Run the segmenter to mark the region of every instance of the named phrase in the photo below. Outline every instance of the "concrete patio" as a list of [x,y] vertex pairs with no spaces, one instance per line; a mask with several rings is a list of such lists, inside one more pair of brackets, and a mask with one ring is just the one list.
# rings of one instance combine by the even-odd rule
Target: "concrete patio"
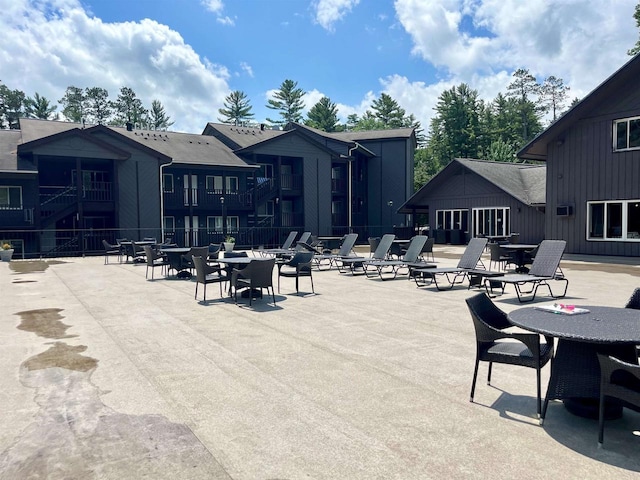
[[[623,418],[606,424],[604,449],[597,449],[597,422],[571,415],[560,402],[551,402],[543,428],[535,415],[535,370],[495,364],[492,386],[486,386],[486,364],[481,365],[474,404],[468,401],[475,353],[474,331],[464,299],[478,292],[462,286],[441,293],[430,287],[418,288],[404,277],[391,281],[341,275],[336,270],[314,272],[316,295],[311,294],[307,277],[300,280],[304,294],[296,295],[293,279],[283,279],[275,308],[267,296],[250,307],[219,296],[218,285],[209,285],[207,304],[193,300],[195,281],[158,278],[145,281],[145,265],[103,263],[103,257],[1,263],[0,374],[0,479],[321,479],[594,478],[636,479],[640,470],[640,415],[625,409]],[[566,257],[561,266],[570,282],[566,304],[623,306],[640,280],[640,269],[635,258]],[[436,260],[443,266],[456,265],[464,247],[435,246]],[[506,312],[520,307],[512,290],[495,302]],[[547,304],[552,300],[542,294],[536,304]],[[550,368],[546,366],[543,379],[544,393]]]

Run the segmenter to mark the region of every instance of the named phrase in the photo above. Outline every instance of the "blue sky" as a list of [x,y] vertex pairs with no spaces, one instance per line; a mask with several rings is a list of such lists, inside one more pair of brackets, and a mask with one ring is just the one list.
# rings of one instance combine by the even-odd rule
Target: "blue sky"
[[122,85],[131,87],[147,106],[156,98],[162,101],[177,131],[201,132],[207,121],[217,121],[218,110],[231,90],[242,90],[249,96],[257,123],[278,114],[265,108],[266,101],[285,79],[295,80],[304,91],[307,110],[325,95],[338,105],[341,119],[352,113],[362,114],[382,92],[388,93],[427,127],[440,92],[464,81],[489,101],[506,88],[516,68],[527,68],[541,81],[550,74],[564,79],[572,97],[583,97],[628,60],[626,53],[639,36],[632,16],[636,0],[394,0],[0,0],[0,28],[6,41],[0,43],[0,80],[10,88],[19,88],[32,97],[35,92],[57,101],[68,85],[105,87],[114,99]]

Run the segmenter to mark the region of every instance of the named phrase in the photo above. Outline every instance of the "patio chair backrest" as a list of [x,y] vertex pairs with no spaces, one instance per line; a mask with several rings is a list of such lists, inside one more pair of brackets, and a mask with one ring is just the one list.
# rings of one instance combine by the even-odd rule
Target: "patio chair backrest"
[[308,232],[303,232],[303,233],[298,241],[298,242],[309,243],[309,241],[311,237],[311,232],[310,232],[306,231]]
[[290,260],[285,263],[285,265],[298,268],[300,270],[310,270],[314,255],[314,252],[306,251],[298,251]]
[[537,251],[529,273],[531,276],[548,277],[554,277],[561,261],[566,245],[566,241],[562,240],[543,240],[540,244]]
[[357,233],[353,233],[345,236],[341,245],[338,255],[344,257],[349,256],[354,246],[357,239],[358,235]]
[[372,258],[376,260],[383,260],[386,258],[395,238],[395,234],[384,234],[380,240],[380,242],[373,255]]
[[251,260],[247,266],[241,271],[241,275],[243,278],[250,279],[251,286],[255,288],[262,287],[271,287],[273,283],[272,280],[274,264],[277,258],[273,257],[268,259],[257,259]]
[[465,269],[475,269],[487,244],[487,238],[477,238],[477,237],[470,240],[456,268]]
[[296,231],[291,231],[282,246],[282,250],[287,250],[291,248],[296,237],[298,232]]
[[412,263],[417,262],[417,260],[420,255],[427,240],[427,237],[423,235],[417,235],[412,238],[406,252],[402,258],[404,262]]
[[206,275],[205,262],[203,258],[204,257],[193,255],[192,258],[194,266],[196,270],[196,274],[197,282],[204,284],[206,283]]

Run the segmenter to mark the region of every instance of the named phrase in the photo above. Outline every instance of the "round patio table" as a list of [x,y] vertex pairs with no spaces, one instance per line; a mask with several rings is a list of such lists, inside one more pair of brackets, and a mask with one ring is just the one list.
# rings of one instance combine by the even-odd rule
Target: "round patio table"
[[159,251],[167,256],[169,263],[169,269],[176,269],[176,278],[185,279],[190,279],[192,275],[189,271],[184,265],[182,260],[182,256],[192,250],[190,247],[162,247]]
[[[526,330],[558,338],[556,350],[551,365],[551,374],[540,419],[544,419],[549,400],[558,399],[564,401],[565,406],[571,413],[590,418],[597,418],[600,393],[600,370],[597,353],[610,355],[629,363],[638,364],[636,345],[640,344],[640,311],[635,309],[595,306],[579,306],[589,312],[570,315],[545,311],[537,307],[527,307],[518,309],[509,313],[508,318],[513,324]],[[607,418],[616,418],[622,414],[622,407],[612,402],[607,402]]]
[[525,257],[525,253],[535,249],[539,245],[529,244],[505,244],[500,246],[501,248],[513,254],[513,260],[517,266],[516,273],[528,273],[529,269],[525,265],[526,261]]

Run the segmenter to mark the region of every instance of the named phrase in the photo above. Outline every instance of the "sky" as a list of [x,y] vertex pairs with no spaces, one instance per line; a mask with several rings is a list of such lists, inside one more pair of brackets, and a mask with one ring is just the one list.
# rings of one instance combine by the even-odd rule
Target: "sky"
[[123,85],[132,88],[147,108],[155,98],[161,101],[174,123],[171,130],[201,134],[207,122],[218,122],[226,95],[237,89],[247,94],[257,123],[279,118],[278,112],[264,106],[286,78],[294,81],[306,92],[304,114],[325,95],[337,104],[342,122],[351,114],[362,115],[383,92],[391,96],[427,130],[440,93],[463,82],[479,92],[480,97],[490,102],[500,92],[505,92],[515,70],[524,67],[541,82],[551,75],[563,79],[571,98],[583,98],[630,59],[626,52],[640,37],[633,15],[636,0],[365,0],[0,0],[0,32],[0,81],[12,89],[20,89],[30,97],[37,92],[57,104],[68,86],[105,88],[114,100]]

